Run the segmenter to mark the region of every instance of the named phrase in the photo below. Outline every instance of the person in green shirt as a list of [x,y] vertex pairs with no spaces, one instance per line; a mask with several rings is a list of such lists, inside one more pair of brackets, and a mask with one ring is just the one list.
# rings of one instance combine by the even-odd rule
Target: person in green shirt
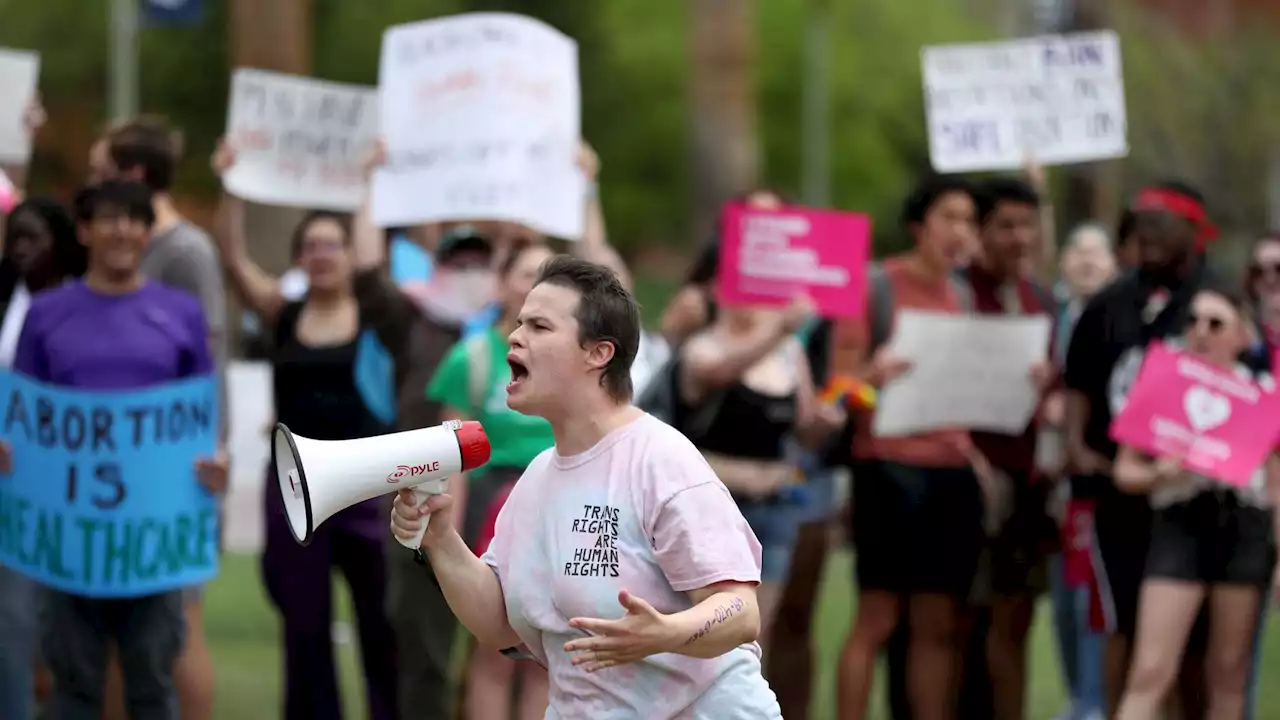
[[[509,351],[508,336],[516,328],[516,319],[541,267],[554,253],[541,242],[514,245],[502,260],[499,270],[500,317],[494,326],[454,344],[440,364],[427,389],[427,397],[443,405],[441,417],[480,421],[485,429],[492,448],[489,462],[482,468],[450,481],[449,493],[455,498],[455,526],[464,528],[464,536],[477,554],[483,553],[486,540],[476,535],[486,516],[497,511],[496,499],[504,497],[503,486],[514,482],[537,455],[555,445],[550,424],[543,418],[521,414],[508,408],[506,387],[512,376],[506,359]],[[517,668],[516,661],[488,648],[475,648],[468,664],[465,704],[469,718],[510,717],[511,688]],[[542,717],[548,702],[548,681],[545,670],[532,662],[519,665],[521,676],[520,717]]]

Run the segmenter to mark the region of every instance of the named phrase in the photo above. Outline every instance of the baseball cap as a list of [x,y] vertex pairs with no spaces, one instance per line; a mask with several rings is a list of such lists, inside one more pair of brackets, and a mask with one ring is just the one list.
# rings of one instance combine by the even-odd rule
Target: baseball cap
[[437,263],[447,264],[455,254],[462,252],[472,252],[483,253],[488,256],[492,256],[494,250],[493,243],[473,226],[469,225],[462,225],[453,228],[446,232],[438,242],[435,255]]

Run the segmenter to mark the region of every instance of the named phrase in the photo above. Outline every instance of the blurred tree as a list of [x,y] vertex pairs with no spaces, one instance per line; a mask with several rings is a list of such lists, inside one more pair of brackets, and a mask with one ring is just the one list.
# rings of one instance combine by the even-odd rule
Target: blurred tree
[[[321,78],[376,83],[381,34],[388,25],[469,10],[511,10],[542,18],[580,41],[584,132],[603,158],[602,195],[615,241],[632,250],[662,244],[687,247],[704,238],[693,230],[694,185],[690,162],[691,116],[723,111],[706,98],[735,96],[734,117],[758,116],[758,135],[761,149],[758,160],[742,160],[739,183],[758,181],[797,196],[800,185],[804,4],[789,0],[700,0],[696,3],[655,3],[650,0],[567,2],[560,0],[440,0],[424,5],[420,0],[314,1],[313,73]],[[1147,12],[1133,10],[1138,0],[1111,0],[1112,24],[1122,33],[1132,152],[1119,166],[1126,189],[1157,176],[1182,175],[1203,187],[1228,230],[1260,227],[1265,219],[1266,169],[1278,139],[1280,61],[1275,29],[1260,23],[1240,24],[1228,35],[1192,39]],[[896,218],[902,192],[928,165],[919,64],[921,45],[992,39],[999,20],[990,13],[1005,0],[861,0],[831,3],[831,168],[833,205],[873,213],[879,249],[888,250],[902,241]],[[41,87],[51,120],[39,139],[33,174],[35,188],[67,190],[82,178],[88,146],[105,117],[106,4],[72,0],[0,0],[0,45],[42,51]],[[207,0],[209,13],[199,28],[143,29],[142,100],[144,109],[169,115],[186,130],[188,157],[180,177],[182,190],[211,198],[215,187],[205,161],[225,122],[229,59],[226,39],[229,0]],[[754,74],[719,74],[737,83],[728,87],[706,87],[710,63],[697,72],[689,63],[702,52],[709,63],[715,42],[736,42],[739,52],[718,55],[744,64],[753,56]],[[729,12],[739,13],[723,26],[698,22],[696,13]],[[759,95],[751,112],[748,92]]]
[[721,204],[734,195],[751,189],[760,181],[760,147],[757,128],[757,89],[756,62],[759,31],[756,25],[755,0],[693,0],[687,4],[690,27],[689,44],[689,114],[695,211],[694,228],[698,236],[711,232]]

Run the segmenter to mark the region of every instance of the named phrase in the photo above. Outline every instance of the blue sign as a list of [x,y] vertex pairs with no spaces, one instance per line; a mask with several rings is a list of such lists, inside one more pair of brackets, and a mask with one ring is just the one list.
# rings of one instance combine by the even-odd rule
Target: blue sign
[[218,430],[216,381],[207,376],[129,392],[94,392],[46,385],[13,373],[0,374],[0,435],[11,447],[12,475],[0,478],[0,561],[56,590],[92,597],[130,597],[154,594],[205,582],[217,575],[219,540],[217,501],[196,480],[196,459],[214,455]]
[[204,18],[204,0],[143,0],[143,9],[145,22],[149,25],[156,26],[185,26],[198,25]]

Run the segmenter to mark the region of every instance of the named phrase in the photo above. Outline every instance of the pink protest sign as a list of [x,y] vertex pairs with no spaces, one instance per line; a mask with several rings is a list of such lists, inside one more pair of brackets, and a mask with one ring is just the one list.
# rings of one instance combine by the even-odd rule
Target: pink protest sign
[[867,215],[794,207],[773,211],[749,209],[738,203],[730,203],[724,210],[719,273],[719,301],[726,305],[782,306],[806,292],[824,317],[859,317],[865,308],[866,268],[870,242],[870,219]]
[[1112,423],[1109,434],[1119,443],[1129,445],[1153,456],[1179,456],[1187,469],[1243,488],[1273,449],[1280,432],[1280,397],[1249,380],[1211,366],[1190,356],[1155,343],[1147,352],[1142,368],[1122,410]]

